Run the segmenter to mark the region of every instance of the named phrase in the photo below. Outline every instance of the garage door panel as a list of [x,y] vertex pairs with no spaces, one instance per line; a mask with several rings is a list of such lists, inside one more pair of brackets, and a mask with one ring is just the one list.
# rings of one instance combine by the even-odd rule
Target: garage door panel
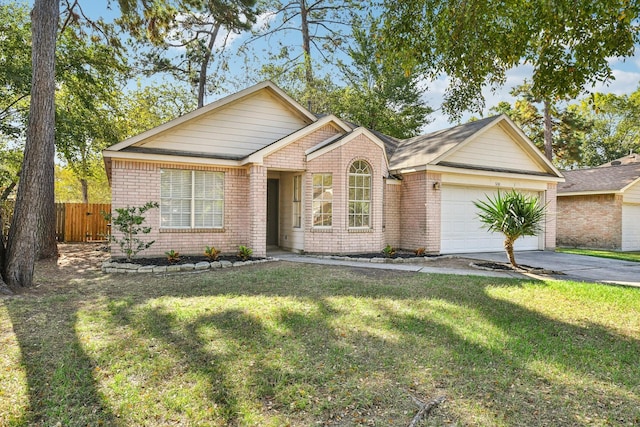
[[[493,196],[497,190],[493,188],[473,188],[450,186],[443,186],[441,197],[442,208],[441,223],[441,253],[471,253],[475,252],[502,251],[504,238],[501,233],[492,233],[483,228],[481,223],[477,216],[478,211],[473,202],[479,200],[486,200],[487,195]],[[515,250],[535,250],[540,249],[540,239],[537,235],[518,239],[515,244]]]
[[640,250],[640,205],[634,204],[623,204],[622,209],[622,251],[635,251]]

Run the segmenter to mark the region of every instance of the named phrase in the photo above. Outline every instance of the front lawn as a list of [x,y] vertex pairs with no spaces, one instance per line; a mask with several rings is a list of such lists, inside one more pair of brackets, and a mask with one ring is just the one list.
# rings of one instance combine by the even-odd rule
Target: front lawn
[[640,262],[640,252],[621,252],[602,250],[587,249],[575,248],[557,248],[557,252],[567,253],[574,254],[598,257],[616,259],[620,260],[636,262]]
[[640,289],[567,282],[519,280],[404,273],[282,263],[269,264],[196,274],[160,275],[86,275],[49,287],[45,284],[28,294],[0,300],[0,425],[79,426],[185,425],[194,426],[316,426],[407,426],[417,410],[410,394],[426,400],[443,395],[447,398],[421,425],[533,426],[638,425],[640,420]]

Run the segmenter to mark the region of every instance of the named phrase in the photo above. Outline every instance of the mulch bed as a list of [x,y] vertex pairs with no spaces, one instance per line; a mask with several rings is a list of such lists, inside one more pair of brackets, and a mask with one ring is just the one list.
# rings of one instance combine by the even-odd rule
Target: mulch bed
[[[124,258],[112,258],[112,262],[137,264],[143,266],[151,266],[149,265],[160,266],[178,265],[187,264],[195,264],[199,262],[211,262],[213,261],[204,256],[190,256],[187,255],[179,257],[179,260],[175,261],[169,261],[167,257],[162,257],[148,258],[144,257],[138,258],[128,261]],[[242,260],[236,256],[219,256],[217,261],[222,261],[237,262]],[[261,260],[265,258],[251,257],[246,260],[251,261]]]

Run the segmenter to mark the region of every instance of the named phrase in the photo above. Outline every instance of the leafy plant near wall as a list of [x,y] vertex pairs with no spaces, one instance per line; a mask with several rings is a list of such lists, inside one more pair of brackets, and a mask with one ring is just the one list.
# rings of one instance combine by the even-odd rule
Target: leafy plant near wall
[[389,258],[395,255],[397,250],[390,245],[387,245],[382,251],[385,257]]
[[253,250],[243,245],[239,245],[238,250],[237,257],[244,261],[248,260],[252,255],[253,254]]
[[159,207],[158,202],[147,202],[145,205],[121,208],[115,208],[116,214],[108,213],[103,213],[104,218],[111,223],[112,230],[118,231],[122,236],[117,236],[112,233],[109,237],[109,240],[118,244],[121,250],[125,255],[127,260],[131,260],[140,252],[150,247],[156,240],[145,241],[137,237],[141,234],[149,234],[152,228],[143,225],[145,218],[144,214],[150,209]]
[[416,256],[424,256],[426,252],[426,249],[424,247],[420,247],[416,249],[415,248],[414,252]]
[[486,196],[486,201],[473,201],[478,210],[478,217],[485,228],[492,232],[501,232],[504,236],[504,247],[509,261],[514,267],[518,267],[514,253],[514,244],[517,239],[523,236],[534,236],[541,232],[545,214],[545,205],[540,205],[536,197],[524,195],[514,189],[502,195],[499,191],[495,197]]
[[180,253],[172,249],[171,251],[165,252],[165,254],[169,263],[174,263],[179,261],[180,259]]
[[217,261],[220,255],[221,251],[212,246],[211,247],[207,246],[206,247],[204,251],[204,255],[211,261]]

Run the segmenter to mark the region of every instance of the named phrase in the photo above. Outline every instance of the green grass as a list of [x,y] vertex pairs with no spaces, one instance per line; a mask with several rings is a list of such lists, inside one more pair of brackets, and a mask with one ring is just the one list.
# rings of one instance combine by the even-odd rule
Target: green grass
[[300,426],[323,425],[358,426],[407,426],[417,410],[409,394],[427,399],[446,394],[446,400],[421,425],[533,426],[636,425],[640,422],[640,290],[591,284],[434,275],[275,263],[199,274],[87,276],[47,290],[0,300],[0,425],[73,426],[187,425],[192,426]]
[[575,248],[558,248],[557,250],[558,252],[582,255],[606,258],[616,259],[620,260],[636,262],[640,262],[640,252],[621,252],[602,250],[587,249]]

